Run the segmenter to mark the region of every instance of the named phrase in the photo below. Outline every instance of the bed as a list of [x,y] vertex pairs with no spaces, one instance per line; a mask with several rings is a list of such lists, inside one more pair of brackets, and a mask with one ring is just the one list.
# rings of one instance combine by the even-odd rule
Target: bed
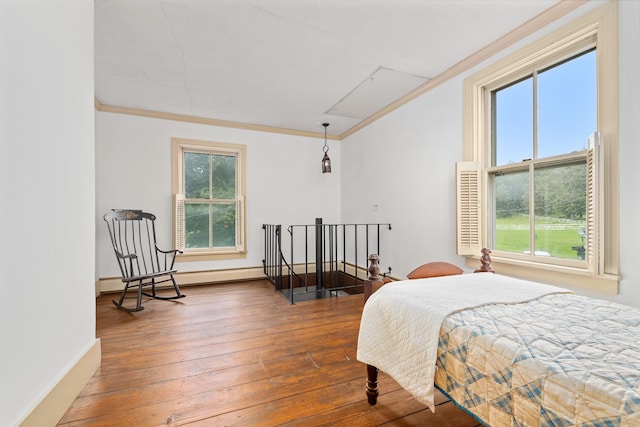
[[491,426],[640,426],[640,309],[577,295],[562,288],[511,278],[482,269],[480,274],[466,274],[391,282],[381,286],[373,260],[370,268],[358,340],[357,359],[367,365],[366,393],[370,404],[375,405],[378,398],[377,374],[379,369],[388,374],[415,397],[435,412],[434,392],[436,388],[481,422]]

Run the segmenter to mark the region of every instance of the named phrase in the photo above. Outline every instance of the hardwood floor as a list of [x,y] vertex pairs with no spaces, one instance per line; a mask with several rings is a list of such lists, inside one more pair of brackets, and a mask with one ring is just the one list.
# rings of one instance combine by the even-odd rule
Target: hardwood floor
[[115,295],[102,295],[97,300],[97,335],[102,341],[102,365],[60,422],[59,426],[274,426],[278,425],[295,426],[479,426],[477,422],[438,393],[436,397],[437,409],[435,415],[413,398],[388,376],[381,372],[379,380],[381,394],[375,407],[368,406],[364,390],[366,367],[356,360],[357,333],[363,304],[361,295],[307,301],[292,305],[274,290],[268,281],[260,280],[184,288],[187,298],[173,302],[150,300],[144,302],[145,310],[131,314],[116,309],[110,301]]

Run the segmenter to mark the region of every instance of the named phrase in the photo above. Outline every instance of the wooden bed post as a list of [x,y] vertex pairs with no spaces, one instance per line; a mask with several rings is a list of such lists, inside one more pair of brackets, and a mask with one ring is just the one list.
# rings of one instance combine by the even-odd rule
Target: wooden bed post
[[[365,303],[372,294],[375,287],[379,287],[384,283],[382,279],[379,275],[380,271],[379,260],[379,256],[376,254],[371,254],[368,259],[369,260],[368,273],[368,278],[364,282],[364,299]],[[373,406],[377,403],[377,398],[379,393],[378,388],[378,368],[367,364],[367,369],[366,392],[368,403]]]
[[480,260],[481,262],[481,267],[475,270],[474,273],[485,272],[495,273],[494,272],[494,271],[491,267],[491,260],[490,253],[492,252],[491,250],[487,248],[483,248],[481,251],[482,255]]
[[368,259],[369,260],[368,273],[368,278],[364,282],[364,301],[366,302],[373,292],[375,287],[379,287],[384,283],[383,279],[379,275],[380,271],[379,260],[379,256],[376,254],[371,254]]
[[368,403],[372,406],[376,405],[379,392],[378,387],[378,369],[374,366],[367,364],[367,373],[366,388],[366,392]]

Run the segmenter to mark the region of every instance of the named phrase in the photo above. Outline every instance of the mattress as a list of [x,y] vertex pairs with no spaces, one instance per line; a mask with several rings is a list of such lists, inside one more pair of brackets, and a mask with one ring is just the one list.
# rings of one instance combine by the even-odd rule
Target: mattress
[[377,290],[367,301],[363,311],[358,338],[357,359],[364,363],[375,366],[390,375],[404,388],[434,411],[434,381],[439,332],[443,319],[449,314],[459,310],[494,303],[515,303],[529,301],[546,294],[569,291],[564,289],[489,273],[483,273],[410,280],[390,283]]
[[440,330],[436,364],[435,383],[442,391],[483,422],[493,426],[640,426],[640,309],[572,294],[550,294],[522,304],[492,304],[453,313],[445,318]]

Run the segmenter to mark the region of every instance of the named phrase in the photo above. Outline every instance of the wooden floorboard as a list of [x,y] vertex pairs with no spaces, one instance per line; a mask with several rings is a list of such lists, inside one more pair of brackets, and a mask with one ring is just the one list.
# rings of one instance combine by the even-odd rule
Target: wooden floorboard
[[480,424],[437,392],[435,414],[413,398],[390,377],[380,372],[380,395],[377,406],[368,405],[364,390],[366,367],[356,360],[356,342],[363,302],[362,294],[301,302],[292,305],[265,280],[258,280],[184,288],[185,298],[174,301],[144,300],[144,311],[131,314],[115,308],[111,302],[115,295],[101,295],[97,300],[97,336],[101,339],[102,365],[60,421],[60,426],[336,426],[447,426],[470,427]]

